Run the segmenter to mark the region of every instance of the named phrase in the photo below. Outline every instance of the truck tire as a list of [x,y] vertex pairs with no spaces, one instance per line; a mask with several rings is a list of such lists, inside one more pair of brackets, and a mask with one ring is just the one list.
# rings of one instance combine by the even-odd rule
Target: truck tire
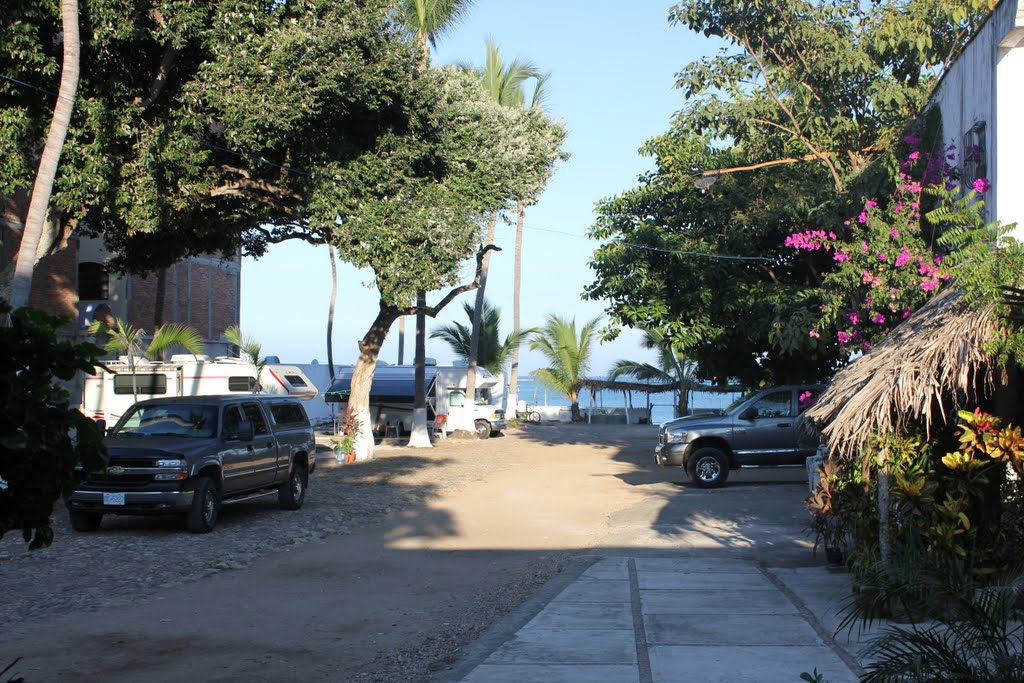
[[540,413],[537,411],[530,411],[526,420],[530,423],[535,424],[540,424],[542,419]]
[[216,484],[211,478],[203,476],[199,478],[195,486],[193,499],[191,508],[186,516],[186,528],[193,533],[207,533],[213,530],[217,521],[221,504],[220,493]]
[[725,455],[721,450],[711,447],[705,447],[697,450],[690,458],[687,469],[693,483],[701,488],[716,488],[722,486],[727,480],[729,473],[729,464]]
[[92,532],[97,530],[100,526],[102,517],[102,513],[95,513],[73,510],[69,511],[71,525],[74,530],[80,532]]
[[474,424],[475,432],[478,439],[488,439],[491,435],[491,426],[489,422],[485,420],[476,420]]
[[296,462],[292,467],[287,481],[278,488],[279,507],[284,510],[296,510],[302,507],[306,493],[308,481],[308,470],[304,463]]

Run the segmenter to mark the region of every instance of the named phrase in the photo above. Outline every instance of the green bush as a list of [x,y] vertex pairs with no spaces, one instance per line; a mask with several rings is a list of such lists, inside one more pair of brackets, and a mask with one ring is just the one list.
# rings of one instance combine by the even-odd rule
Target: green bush
[[68,495],[74,487],[76,464],[86,471],[102,466],[105,453],[100,427],[71,406],[69,395],[59,382],[72,380],[78,371],[91,373],[102,350],[91,344],[80,344],[58,339],[56,331],[67,319],[23,307],[12,313],[9,304],[0,298],[0,319],[9,316],[9,325],[0,327],[0,537],[10,530],[20,529],[31,550],[52,544],[53,532],[50,519],[55,501],[62,493]]

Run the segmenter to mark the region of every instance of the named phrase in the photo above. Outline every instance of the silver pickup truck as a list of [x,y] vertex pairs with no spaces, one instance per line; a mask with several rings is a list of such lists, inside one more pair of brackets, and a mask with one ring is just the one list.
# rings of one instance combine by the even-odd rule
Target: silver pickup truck
[[67,501],[72,527],[78,531],[98,530],[104,514],[127,515],[183,514],[188,530],[199,534],[214,529],[222,503],[236,502],[276,492],[281,509],[300,509],[306,495],[308,476],[314,466],[315,443],[312,427],[300,402],[287,396],[237,395],[177,397],[141,401],[130,408],[105,438],[110,458],[103,470],[89,473]]
[[659,430],[659,442],[655,450],[655,461],[661,467],[681,467],[696,485],[705,488],[719,487],[725,483],[731,470],[744,466],[764,466],[804,464],[807,456],[813,455],[818,444],[801,443],[796,427],[797,417],[825,388],[819,385],[791,385],[763,389],[744,395],[724,410],[678,418],[661,424]]

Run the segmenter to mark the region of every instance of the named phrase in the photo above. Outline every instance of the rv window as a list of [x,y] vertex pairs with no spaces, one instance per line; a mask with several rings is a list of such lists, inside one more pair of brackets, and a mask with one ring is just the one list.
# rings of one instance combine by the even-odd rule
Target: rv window
[[274,403],[269,406],[274,423],[278,426],[308,426],[308,421],[305,412],[301,406],[294,403],[282,402],[278,403]]
[[449,406],[454,407],[460,407],[464,406],[465,396],[464,392],[460,391],[453,391],[449,393]]
[[303,380],[301,376],[295,375],[285,375],[285,379],[294,387],[304,387],[308,384]]
[[491,397],[489,389],[483,388],[485,389],[478,389],[475,401],[476,405],[486,405],[490,404]]
[[254,377],[244,376],[234,376],[228,378],[228,390],[232,392],[245,392],[250,393],[255,391],[257,387],[257,382]]
[[167,393],[167,379],[165,375],[157,373],[135,373],[133,386],[133,374],[118,374],[113,377],[114,393],[120,395],[131,395],[135,393],[151,395],[161,395]]
[[244,403],[242,406],[244,412],[253,425],[253,432],[255,436],[264,435],[270,433],[262,412],[256,403]]

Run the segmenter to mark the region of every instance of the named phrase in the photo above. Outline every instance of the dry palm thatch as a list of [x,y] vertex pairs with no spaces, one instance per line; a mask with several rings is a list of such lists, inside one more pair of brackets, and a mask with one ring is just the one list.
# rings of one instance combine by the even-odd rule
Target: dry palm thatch
[[895,329],[865,355],[837,373],[828,388],[802,417],[800,428],[805,432],[820,431],[829,445],[830,452],[840,457],[849,457],[866,443],[872,434],[898,432],[911,425],[923,425],[929,435],[946,423],[968,401],[976,402],[979,396],[989,393],[993,387],[991,356],[984,349],[996,329],[992,308],[976,310],[969,307],[961,291],[948,287]]

